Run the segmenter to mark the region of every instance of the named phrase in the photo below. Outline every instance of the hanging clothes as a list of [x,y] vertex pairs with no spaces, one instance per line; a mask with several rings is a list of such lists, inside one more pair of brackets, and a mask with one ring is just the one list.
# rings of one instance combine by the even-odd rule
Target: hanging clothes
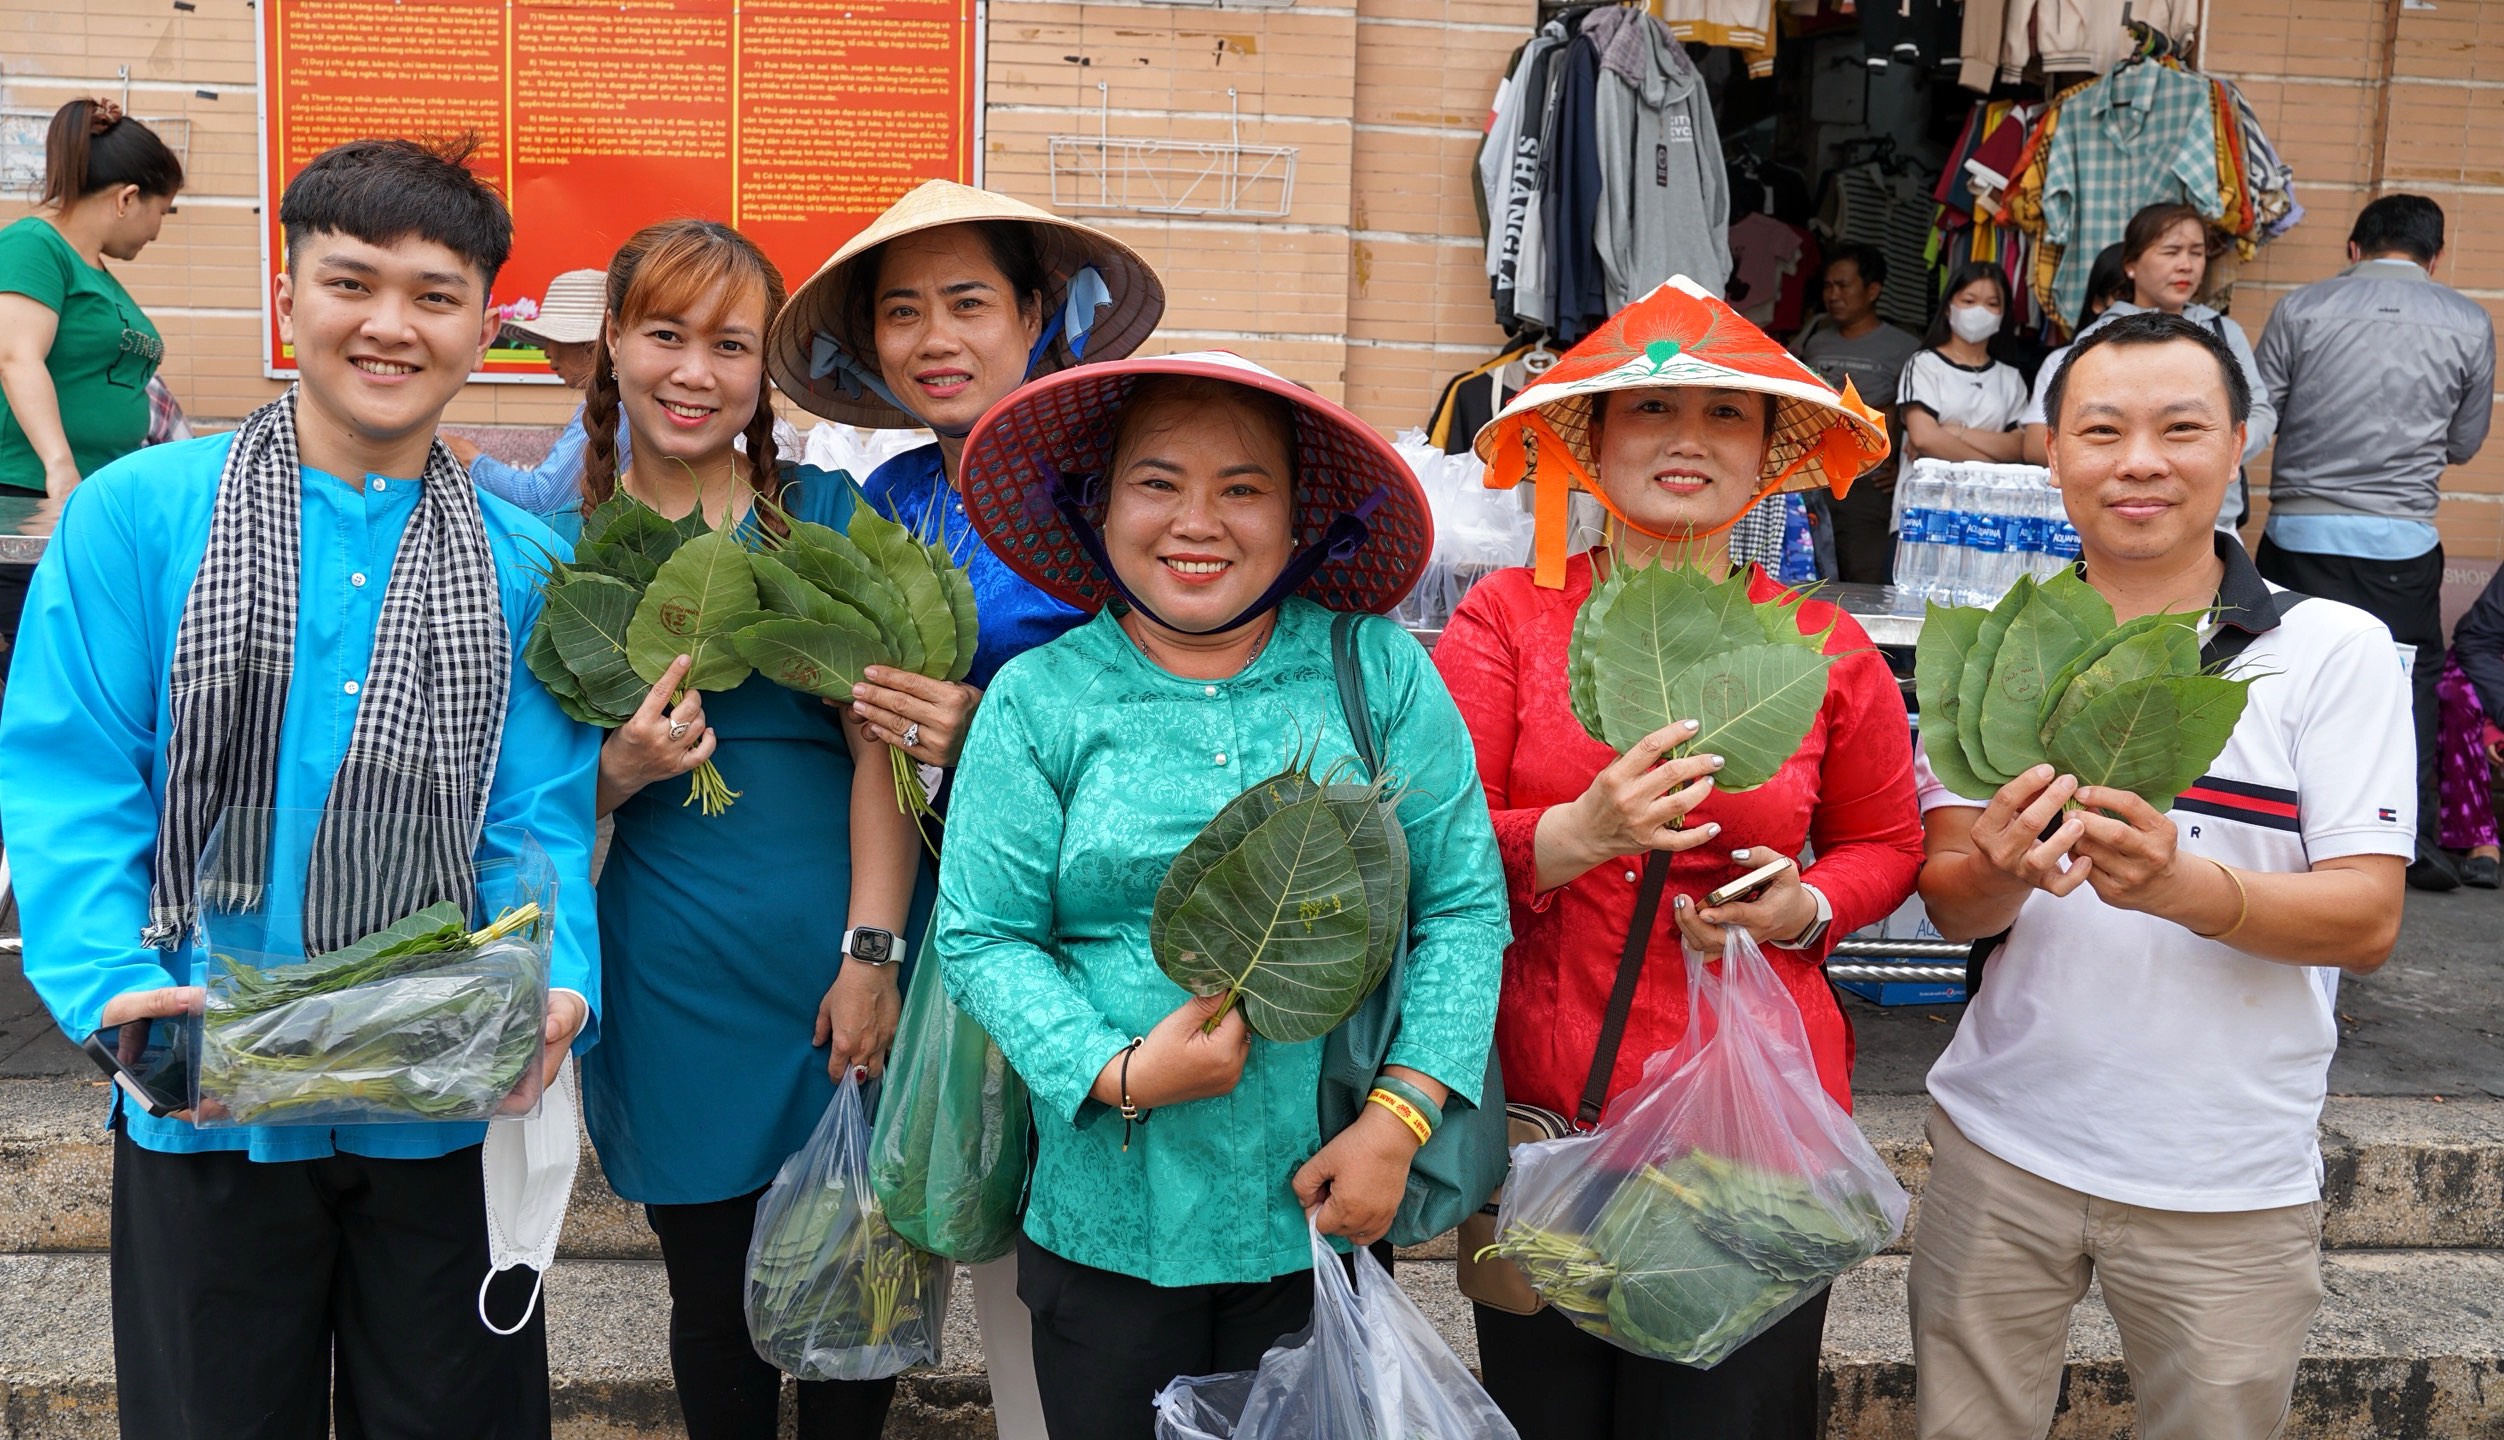
[[1667,23],[1642,11],[1618,9],[1595,14],[1583,31],[1600,46],[1594,137],[1601,182],[1592,240],[1606,278],[1601,307],[1571,334],[1560,324],[1558,339],[1577,340],[1625,306],[1681,273],[1716,293],[1726,285],[1733,264],[1729,240],[1730,190],[1717,125],[1702,79]]
[[1595,113],[1600,93],[1599,50],[1620,28],[1644,18],[1625,7],[1609,6],[1590,12],[1560,59],[1552,127],[1543,148],[1543,228],[1547,243],[1546,323],[1550,332],[1569,345],[1603,324],[1613,311],[1608,303],[1609,276],[1595,238],[1599,233],[1604,172],[1603,145]]
[[[1509,330],[1521,325],[1518,290],[1527,251],[1533,276],[1543,276],[1543,256],[1532,252],[1538,238],[1534,232],[1549,84],[1555,59],[1569,38],[1563,20],[1546,23],[1525,46],[1510,85],[1499,89],[1497,130],[1512,137],[1510,160],[1502,179],[1503,202],[1499,208],[1491,199],[1490,278],[1497,322]],[[1544,279],[1536,279],[1533,290],[1544,291]]]
[[[1952,68],[1960,65],[1963,9],[1953,0],[1862,0],[1856,11],[1867,68],[1880,73],[1899,63],[1934,68]],[[1968,0],[1968,4],[1985,4],[1988,0]]]
[[1838,241],[1875,245],[1886,256],[1889,280],[1881,291],[1877,308],[1882,318],[1918,333],[1927,328],[1932,310],[1929,251],[1933,208],[1924,184],[1897,161],[1872,161],[1830,173],[1819,231]]
[[2031,63],[2047,75],[2104,72],[2133,52],[2124,14],[2170,34],[2187,34],[2197,27],[2203,0],[1966,0],[1962,22],[1958,79],[1963,88],[1987,94],[1997,82],[2019,82]]
[[1805,294],[1816,275],[1818,248],[1808,232],[1762,214],[1749,214],[1730,227],[1727,242],[1732,261],[1724,296],[1741,315],[1771,334],[1789,335],[1799,328],[1805,308]]
[[1646,0],[1650,13],[1666,21],[1678,41],[1732,49],[1740,53],[1750,78],[1770,78],[1777,44],[1772,0]]
[[2065,103],[2065,118],[2051,144],[2043,188],[2044,237],[2065,250],[2053,283],[2051,314],[2074,314],[2082,298],[2091,261],[2102,246],[2119,241],[2130,216],[2146,205],[2181,200],[2212,221],[2223,213],[2209,83],[2202,77],[2149,60],[2122,65]]
[[1428,442],[1447,454],[1469,454],[1477,431],[1532,378],[1523,361],[1539,347],[1527,338],[1518,340],[1487,359],[1455,375],[1447,382],[1425,427]]

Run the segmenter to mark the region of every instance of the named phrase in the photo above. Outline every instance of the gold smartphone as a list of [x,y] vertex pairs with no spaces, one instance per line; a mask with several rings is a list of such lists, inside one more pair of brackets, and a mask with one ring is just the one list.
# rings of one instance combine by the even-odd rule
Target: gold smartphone
[[1755,899],[1787,868],[1795,863],[1788,857],[1778,857],[1772,861],[1749,872],[1710,892],[1704,901],[1705,907],[1716,907]]

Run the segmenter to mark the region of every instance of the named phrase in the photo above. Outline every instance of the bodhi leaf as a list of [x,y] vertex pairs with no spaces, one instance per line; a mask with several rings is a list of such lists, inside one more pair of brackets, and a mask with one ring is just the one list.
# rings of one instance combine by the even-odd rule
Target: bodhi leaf
[[768,679],[783,687],[827,698],[848,699],[865,666],[879,662],[884,647],[873,626],[857,612],[843,606],[844,618],[825,620],[777,617],[743,628],[731,638],[738,655]]
[[[2039,712],[2039,724],[2048,724],[2072,685],[2085,671],[2099,662],[2120,645],[2161,626],[2180,623],[2184,617],[2170,613],[2156,613],[2117,626],[2100,636],[2061,670],[2047,687]],[[2196,633],[2192,661],[2181,673],[2188,673],[2196,669]]]
[[1983,621],[1973,648],[1968,652],[1959,680],[1954,722],[1969,771],[1988,785],[1992,793],[2015,777],[1990,764],[1981,735],[1981,727],[1991,671],[2008,629],[2033,594],[2033,578],[2023,575]]
[[979,615],[976,597],[966,572],[956,564],[941,544],[929,547],[934,569],[948,603],[954,627],[955,661],[943,678],[952,682],[963,681],[971,671],[979,641]]
[[2240,718],[2251,682],[2207,675],[2163,675],[2127,681],[2088,703],[2047,738],[2053,762],[2083,783],[2133,791],[2162,814],[2223,750]]
[[1276,1043],[1298,1043],[1328,1034],[1363,1000],[1369,965],[1368,900],[1354,850],[1323,790],[1298,769],[1265,780],[1226,806],[1175,859],[1158,891],[1149,928],[1152,952],[1166,974],[1195,995],[1222,994],[1241,1004],[1251,1029]]
[[634,586],[610,577],[586,572],[569,575],[545,591],[540,629],[550,634],[550,643],[575,682],[574,692],[585,710],[608,717],[611,727],[634,713],[654,682],[642,677],[630,662],[628,634],[639,601]]
[[[642,587],[649,584],[661,565],[674,553],[685,538],[671,522],[622,492],[585,520],[585,540],[576,553],[576,564]],[[594,532],[592,523],[605,513],[611,516],[603,529]]]
[[541,619],[534,627],[523,651],[523,659],[526,666],[553,695],[580,697],[579,682],[566,667],[554,644],[552,628],[545,622],[544,607]]
[[1799,750],[1825,698],[1830,657],[1797,646],[1760,644],[1716,655],[1678,673],[1672,699],[1672,713],[1701,721],[1695,740],[1680,748],[1683,753],[1708,753],[1722,755],[1725,764],[1714,777],[1717,790],[1743,791],[1763,785]]
[[1916,696],[1920,711],[1920,737],[1935,776],[1953,793],[1966,799],[1987,800],[1998,788],[1985,783],[1966,762],[1956,726],[1958,686],[1988,613],[1978,608],[1929,605],[1917,643],[1915,662]]
[[828,621],[839,611],[859,615],[857,609],[843,603],[802,578],[772,554],[757,552],[749,556],[762,607],[775,614],[805,620]]
[[2011,622],[1993,659],[1978,729],[1989,765],[2012,777],[2023,773],[2044,759],[2038,734],[2041,705],[2049,680],[2092,643],[2090,633],[2082,633],[2060,606],[2048,601],[2039,589]]
[[1604,612],[1596,616],[1589,642],[1596,701],[1605,743],[1622,753],[1651,733],[1682,719],[1699,718],[1677,698],[1677,680],[1684,672],[1711,657],[1736,649],[1764,646],[1764,631],[1745,595],[1744,577],[1735,593],[1726,586],[1717,587],[1679,566],[1628,567]]
[[828,527],[804,521],[792,521],[790,536],[776,557],[803,580],[828,595],[849,604],[870,619],[884,639],[889,664],[920,673],[925,659],[918,626],[911,621],[908,602],[902,590],[847,536]]
[[2187,677],[2199,673],[2199,639],[2193,628],[2168,617],[2145,617],[2163,622],[2116,630],[2117,641],[2092,661],[2080,667],[2052,700],[2051,710],[2039,727],[2048,740],[2050,734],[2069,725],[2088,704],[2130,681],[2168,675]]
[[2116,627],[2116,616],[2109,602],[2073,567],[2040,581],[2036,588],[2037,603],[2048,603],[2061,612],[2081,634],[2091,637],[2101,636]]
[[921,642],[921,663],[910,667],[924,674],[944,674],[954,665],[955,620],[928,554],[905,527],[878,514],[870,506],[857,506],[849,526],[850,537],[905,598],[904,614]]
[[635,672],[649,685],[657,682],[678,654],[689,654],[692,663],[683,683],[685,690],[724,691],[741,683],[751,670],[728,641],[733,630],[725,622],[759,612],[759,595],[747,552],[733,535],[709,531],[685,541],[659,569],[636,608],[626,633],[627,653]]
[[1367,898],[1368,926],[1366,977],[1359,993],[1369,994],[1387,973],[1395,957],[1401,934],[1407,927],[1411,862],[1403,828],[1395,815],[1400,794],[1379,781],[1373,785],[1328,784],[1323,787],[1324,801],[1333,809],[1348,839]]

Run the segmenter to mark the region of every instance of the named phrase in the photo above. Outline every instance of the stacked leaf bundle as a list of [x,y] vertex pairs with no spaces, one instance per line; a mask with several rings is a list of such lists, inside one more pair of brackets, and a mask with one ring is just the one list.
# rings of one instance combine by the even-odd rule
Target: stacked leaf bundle
[[1966,799],[1986,799],[2025,771],[2045,762],[2087,784],[2131,791],[2162,813],[2222,754],[2242,713],[2252,679],[2227,677],[2202,664],[2197,614],[2159,612],[2119,625],[2110,604],[2073,570],[2039,583],[2023,576],[1992,609],[1930,606],[1916,650],[1916,686],[1924,751],[1940,782]]
[[1368,784],[1343,783],[1337,768],[1318,782],[1310,773],[1314,754],[1308,751],[1227,804],[1173,861],[1153,903],[1150,933],[1152,953],[1169,978],[1196,995],[1223,994],[1227,999],[1209,1023],[1212,1028],[1239,1001],[1251,1030],[1276,1043],[1296,1043],[1325,1036],[1351,1015],[1389,971],[1408,920],[1409,856],[1396,811],[1399,796],[1383,778]]
[[1694,1149],[1664,1165],[1647,1165],[1613,1189],[1586,1231],[1579,1236],[1510,1225],[1492,1250],[1519,1263],[1539,1293],[1580,1326],[1641,1354],[1693,1366],[1715,1365],[1809,1293],[1884,1247],[1897,1231],[1896,1222],[1874,1198],[1843,1187],[1824,1197],[1806,1180]]
[[533,941],[544,927],[536,902],[517,907],[473,933],[458,903],[439,902],[332,953],[293,964],[254,965],[233,954],[213,954],[206,989],[199,1083],[204,1121],[239,1124],[332,1123],[356,1120],[470,1120],[490,1118],[517,1087],[540,1050],[546,1005],[545,955]]
[[[732,690],[758,672],[786,688],[843,701],[873,663],[956,681],[971,667],[978,627],[971,583],[941,545],[920,543],[904,527],[879,515],[856,491],[848,534],[765,507],[779,526],[747,526],[763,549],[752,552],[737,531],[713,531],[697,512],[673,522],[622,492],[587,515],[575,558],[548,567],[542,617],[524,651],[525,661],[572,717],[606,729],[624,725],[680,653],[691,657],[681,692]],[[718,816],[736,797],[709,759],[694,772],[689,800]],[[926,814],[926,801],[909,756],[892,751],[900,803]]]
[[1823,653],[1827,635],[1803,633],[1797,618],[1803,597],[1794,593],[1761,604],[1752,600],[1745,571],[1718,583],[1692,567],[1666,563],[1640,566],[1620,560],[1577,612],[1568,648],[1569,699],[1576,716],[1591,736],[1623,754],[1648,734],[1684,719],[1700,720],[1698,733],[1672,754],[1720,754],[1725,763],[1714,779],[1719,790],[1746,790],[1765,784],[1802,744],[1824,700],[1832,657]]

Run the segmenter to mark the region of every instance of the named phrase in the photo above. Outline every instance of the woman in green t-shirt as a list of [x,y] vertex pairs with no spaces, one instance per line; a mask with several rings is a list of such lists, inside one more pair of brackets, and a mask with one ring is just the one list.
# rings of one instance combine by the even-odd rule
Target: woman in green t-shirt
[[180,160],[157,135],[108,100],[79,99],[60,107],[48,128],[43,196],[37,211],[0,231],[0,492],[64,498],[82,477],[145,443],[149,421],[148,385],[164,354],[158,331],[103,261],[130,261],[157,237],[185,178]]

